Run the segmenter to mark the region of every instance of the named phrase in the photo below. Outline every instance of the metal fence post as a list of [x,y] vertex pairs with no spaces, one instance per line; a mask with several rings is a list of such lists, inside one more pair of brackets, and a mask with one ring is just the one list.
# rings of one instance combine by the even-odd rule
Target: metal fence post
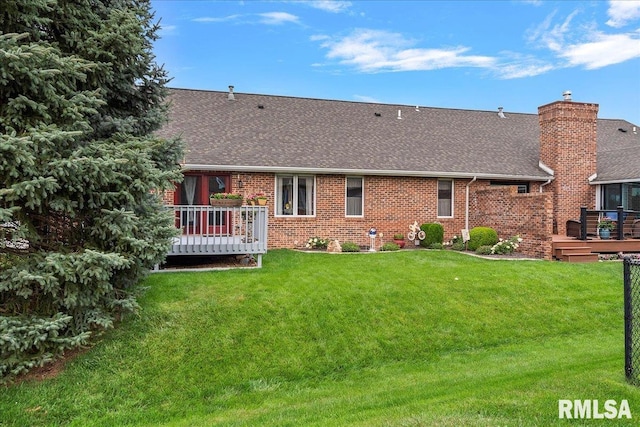
[[640,385],[640,376],[639,378],[640,362],[640,323],[640,295],[637,294],[640,292],[640,259],[634,259],[629,257],[624,259],[623,263],[624,279],[624,311],[625,333],[625,375],[628,381],[635,385]]

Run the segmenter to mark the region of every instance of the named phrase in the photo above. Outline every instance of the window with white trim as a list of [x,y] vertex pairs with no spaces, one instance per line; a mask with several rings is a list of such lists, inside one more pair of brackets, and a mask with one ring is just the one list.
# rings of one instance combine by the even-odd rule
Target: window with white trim
[[293,175],[276,176],[276,215],[287,216],[315,216],[315,176]]
[[363,177],[347,177],[346,179],[345,202],[346,216],[352,216],[363,217]]
[[438,194],[437,217],[453,217],[453,180],[438,180]]

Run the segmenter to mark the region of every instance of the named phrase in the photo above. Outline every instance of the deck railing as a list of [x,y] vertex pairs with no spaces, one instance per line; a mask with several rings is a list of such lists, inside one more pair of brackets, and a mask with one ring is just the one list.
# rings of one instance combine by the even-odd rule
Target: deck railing
[[587,240],[588,235],[598,235],[597,225],[601,218],[605,217],[612,218],[613,216],[615,226],[614,231],[611,235],[611,238],[617,240],[623,240],[627,237],[636,237],[635,234],[636,221],[640,218],[640,211],[626,210],[621,206],[618,206],[616,210],[589,210],[585,207],[581,207],[580,218],[580,239]]
[[267,252],[267,228],[268,208],[263,206],[217,207],[204,205],[171,205],[166,208],[174,211],[176,228],[180,230],[181,234],[175,238],[168,255],[217,255],[240,254],[263,254]]

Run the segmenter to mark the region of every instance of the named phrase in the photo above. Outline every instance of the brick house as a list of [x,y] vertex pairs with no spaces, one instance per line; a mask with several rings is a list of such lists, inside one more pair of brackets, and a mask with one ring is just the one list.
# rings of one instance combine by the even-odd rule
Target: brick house
[[537,115],[495,111],[477,111],[234,93],[231,86],[229,92],[170,89],[170,120],[160,133],[164,137],[180,136],[187,145],[184,161],[185,182],[164,195],[168,205],[206,205],[208,194],[218,192],[237,192],[246,197],[257,192],[268,196],[268,239],[270,248],[302,248],[310,236],[318,236],[368,245],[367,229],[374,227],[389,241],[394,233],[407,233],[410,223],[440,222],[445,228],[445,241],[465,230],[479,225],[492,227],[504,238],[519,234],[524,240],[521,251],[535,257],[551,259],[553,234],[565,234],[565,221],[579,217],[581,205],[593,209],[613,209],[619,205],[640,211],[640,139],[636,126],[623,120],[597,119],[598,105],[564,99],[539,107]]

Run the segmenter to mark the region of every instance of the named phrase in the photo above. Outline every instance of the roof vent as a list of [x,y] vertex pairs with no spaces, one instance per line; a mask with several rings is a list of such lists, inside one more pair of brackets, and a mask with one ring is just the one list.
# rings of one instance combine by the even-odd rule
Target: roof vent
[[233,92],[234,86],[232,85],[229,86],[228,100],[230,101],[234,101],[235,99],[234,93]]
[[498,117],[502,119],[507,117],[505,115],[503,112],[503,107],[498,107]]
[[562,95],[563,95],[564,101],[571,101],[572,99],[572,92],[569,90],[565,90],[567,91],[564,91]]
[[376,112],[373,114],[377,117],[380,117],[381,115],[381,113],[377,112]]
[[618,128],[618,131],[625,133],[627,132],[627,130],[623,128]]
[[398,113],[397,119],[401,120],[402,118],[401,114],[401,110],[399,108]]
[[265,108],[263,104],[258,104],[257,107],[259,109],[263,109]]

